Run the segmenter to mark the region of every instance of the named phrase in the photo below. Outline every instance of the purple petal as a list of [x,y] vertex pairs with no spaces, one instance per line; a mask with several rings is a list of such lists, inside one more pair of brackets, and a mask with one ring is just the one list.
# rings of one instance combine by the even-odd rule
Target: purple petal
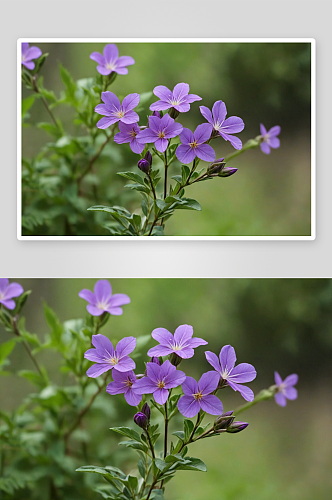
[[218,372],[222,371],[219,360],[216,354],[210,351],[206,351],[205,354],[207,360],[210,365]]
[[200,106],[200,109],[201,113],[206,120],[212,125],[214,124],[211,111],[205,106]]
[[106,91],[101,93],[101,99],[107,106],[111,111],[113,110],[115,111],[120,109],[120,102],[118,98],[114,93],[109,91]]
[[270,154],[270,147],[267,142],[265,142],[265,141],[261,143],[260,146],[261,151],[266,154]]
[[6,300],[2,299],[1,301],[0,299],[0,303],[1,303],[8,309],[12,310],[14,309],[16,305],[14,300]]
[[212,110],[212,114],[215,122],[219,122],[220,123],[224,121],[227,114],[227,111],[225,103],[223,101],[219,100],[214,103]]
[[162,100],[151,104],[149,109],[152,111],[160,111],[168,109],[171,107],[170,103]]
[[199,96],[194,94],[188,94],[190,95],[186,96],[185,101],[190,104],[196,101],[202,100],[203,99]]
[[167,400],[169,393],[169,391],[168,390],[163,388],[163,389],[158,388],[153,394],[155,401],[159,404],[164,405]]
[[116,61],[118,58],[119,54],[117,46],[114,44],[108,44],[104,47],[103,54],[107,65],[108,64],[109,64]]
[[192,162],[196,156],[194,149],[189,146],[185,144],[181,144],[176,150],[176,156],[180,162],[185,163],[183,164],[188,164]]
[[135,60],[131,57],[129,56],[122,56],[118,58],[117,63],[117,68],[120,68],[135,64]]
[[177,387],[183,383],[185,381],[186,377],[185,373],[179,370],[175,370],[167,375],[165,379],[165,385],[166,389],[169,389]]
[[104,310],[96,307],[96,306],[89,304],[88,304],[86,308],[91,315],[94,316],[101,316],[99,315],[103,314]]
[[287,386],[292,386],[297,384],[298,380],[298,375],[296,374],[292,374],[288,376],[287,376],[284,381],[284,385]]
[[223,405],[222,403],[217,396],[213,395],[207,395],[202,398],[200,402],[201,409],[207,413],[213,415],[221,415],[223,412]]
[[118,121],[119,121],[119,118],[113,117],[103,117],[98,121],[96,125],[99,129],[103,129],[107,128]]
[[199,413],[200,409],[200,405],[196,399],[193,396],[185,395],[181,397],[180,398],[177,404],[179,410],[181,414],[188,418],[191,418],[195,416]]
[[176,351],[172,351],[175,352],[180,357],[184,359],[188,359],[193,357],[194,356],[194,352],[193,348],[189,347],[184,347],[181,349]]
[[8,285],[9,283],[9,279],[7,278],[0,278],[0,292],[4,292],[4,291]]
[[26,62],[27,61],[22,61],[22,65],[24,65],[27,69],[32,70],[35,68],[35,63],[30,61]]
[[238,117],[234,116],[227,118],[222,124],[222,125],[219,130],[220,130],[227,134],[232,134],[241,132],[244,128],[244,123],[242,119]]
[[205,395],[212,393],[217,387],[219,383],[220,377],[219,373],[218,373],[214,371],[210,371],[203,374],[198,382],[198,387],[200,392],[202,392],[204,396]]
[[285,387],[282,392],[286,398],[290,400],[294,400],[297,398],[298,394],[297,389],[293,387]]
[[157,86],[153,89],[153,93],[159,98],[163,101],[167,101],[171,99],[172,99],[173,94],[172,93],[168,88],[162,85],[158,86]]
[[219,357],[220,360],[221,370],[230,372],[234,367],[236,360],[236,356],[234,348],[230,345],[226,345],[221,349]]
[[123,314],[123,310],[119,307],[116,307],[110,306],[108,307],[107,307],[106,311],[113,315],[121,315]]
[[3,297],[5,300],[20,296],[24,291],[22,286],[20,284],[16,283],[13,282],[8,285],[6,289]]
[[101,334],[97,334],[92,336],[92,344],[97,350],[99,355],[106,355],[104,356],[108,358],[114,356],[114,348],[112,342],[105,336]]
[[184,113],[189,111],[190,109],[190,104],[185,102],[183,102],[177,105],[175,105],[172,107],[181,113]]
[[92,304],[95,304],[95,297],[93,292],[87,289],[84,289],[80,291],[78,295],[79,295],[79,297],[83,299]]
[[183,127],[180,123],[174,123],[174,122],[169,124],[165,127],[164,132],[166,138],[173,138],[182,133]]
[[253,365],[246,363],[242,363],[238,365],[237,365],[231,372],[228,378],[229,381],[229,379],[236,383],[243,383],[250,382],[256,378],[257,373]]
[[117,382],[126,381],[129,379],[131,382],[135,382],[136,381],[136,377],[135,373],[131,370],[132,371],[125,372],[113,371],[113,380]]
[[125,111],[129,111],[135,108],[139,103],[140,99],[140,95],[137,93],[132,93],[134,94],[130,94],[123,99],[122,105],[122,109]]
[[129,110],[130,111],[126,111],[125,115],[121,119],[122,122],[126,124],[131,124],[139,121],[139,117],[137,113],[133,111]]
[[274,372],[275,384],[279,386],[282,384],[282,379],[280,375],[277,371]]
[[[114,137],[114,142],[118,144],[122,144],[130,142],[132,138],[127,132],[118,132]],[[144,149],[144,146],[143,147]]]
[[40,48],[33,46],[29,48],[25,54],[25,57],[26,61],[30,61],[30,60],[39,58],[42,54],[42,52]]
[[100,65],[97,66],[97,71],[102,75],[106,76],[110,74],[113,70],[104,66]]
[[192,338],[193,334],[193,327],[189,325],[185,324],[184,325],[180,325],[175,331],[174,335],[174,339],[176,343],[182,345],[186,343]]
[[167,360],[161,365],[156,364],[159,366],[158,372],[154,372],[157,373],[158,373],[157,379],[158,377],[159,381],[161,379],[163,379],[168,376],[168,375],[176,372],[176,368],[175,366],[171,364],[169,360]]
[[180,135],[180,139],[182,144],[187,145],[190,143],[192,143],[194,140],[194,136],[193,132],[189,129],[184,127]]
[[278,392],[274,397],[276,402],[278,405],[283,407],[286,406],[287,402],[286,397],[280,392]]
[[122,372],[130,371],[135,369],[136,368],[136,364],[135,363],[130,357],[126,356],[125,356],[121,358],[115,366],[114,364],[114,369],[119,371]]
[[158,382],[161,378],[160,376],[161,366],[156,363],[150,362],[148,362],[146,366],[146,370],[147,376],[153,383],[157,384]]
[[115,111],[110,110],[110,108],[104,104],[98,104],[95,108],[95,112],[101,115],[109,116],[113,116],[114,112]]
[[275,126],[273,127],[268,131],[268,135],[271,137],[274,137],[280,134],[281,130],[281,127],[279,126]]
[[147,354],[149,357],[153,357],[155,356],[157,357],[162,356],[166,356],[172,353],[173,351],[174,350],[169,347],[163,346],[161,344],[150,349]]
[[231,380],[227,379],[229,380],[227,380],[230,387],[235,391],[241,392],[240,393],[244,399],[250,402],[254,400],[254,395],[253,391],[249,388],[245,386],[235,383]]
[[99,376],[112,368],[109,364],[94,364],[96,365],[92,365],[87,371],[86,374],[88,377],[95,378]]
[[194,133],[194,139],[198,144],[202,144],[208,140],[209,140],[212,132],[213,127],[209,124],[207,123],[203,123],[197,127]]
[[109,300],[112,294],[112,289],[111,285],[108,280],[100,280],[98,281],[97,281],[94,287],[94,292],[96,299],[97,302],[101,302],[103,303]]
[[139,143],[144,143],[142,144],[149,143],[153,143],[157,140],[157,136],[155,132],[154,132],[149,128],[147,128],[139,133],[136,138],[136,139],[138,142]]
[[29,43],[23,43],[21,44],[22,56],[25,55],[25,54],[27,51],[29,47]]
[[189,84],[185,83],[179,83],[174,87],[173,92],[173,96],[175,100],[180,101],[189,94]]
[[267,131],[264,125],[262,124],[260,124],[260,132],[262,136],[265,136],[267,133]]
[[97,350],[93,348],[91,348],[84,353],[84,358],[89,360],[90,361],[101,364],[105,364],[105,358],[98,354]]
[[144,149],[145,145],[141,143],[138,143],[138,142],[135,136],[134,138],[131,139],[130,143],[130,147],[133,152],[137,154],[141,154]]
[[279,148],[280,146],[280,142],[279,138],[275,137],[272,137],[268,139],[268,143],[271,148]]
[[137,394],[131,389],[133,388],[127,388],[129,389],[125,392],[125,396],[124,396],[127,403],[131,406],[136,406],[140,403],[142,399],[142,395]]
[[219,130],[219,133],[221,137],[225,140],[230,142],[233,147],[238,150],[241,150],[242,148],[242,141],[238,138],[235,136],[229,135]]
[[199,390],[197,381],[193,378],[189,376],[187,376],[185,380],[182,384],[182,386],[181,386],[184,393],[184,394],[189,395],[196,394]]
[[116,66],[114,70],[117,74],[124,75],[128,74],[128,69],[124,67],[118,67]]
[[195,151],[198,158],[204,161],[211,162],[215,161],[215,152],[213,148],[210,145],[206,144],[200,144],[196,149]]
[[[125,392],[127,388],[124,382],[118,382],[112,381],[114,382],[109,383],[106,388],[106,392],[112,395],[115,395],[125,393]],[[115,372],[116,371],[112,372],[115,373]]]
[[115,294],[111,297],[110,302],[111,307],[116,307],[120,306],[125,305],[131,302],[131,299],[125,294]]
[[154,329],[151,334],[152,338],[154,339],[162,345],[167,346],[174,343],[174,336],[167,329],[160,327],[155,329]]
[[128,337],[126,337],[120,340],[117,345],[115,351],[117,357],[121,357],[129,355],[135,348],[136,346],[136,338],[132,336]]
[[193,337],[189,342],[189,347],[194,348],[195,348],[199,346],[208,344],[208,342],[203,339],[195,337]]
[[136,394],[148,394],[152,393],[157,389],[157,385],[152,382],[148,377],[142,377],[144,378],[138,380],[133,384],[132,389]]
[[94,53],[90,54],[90,59],[93,60],[99,64],[99,65],[104,66],[105,66],[105,59],[103,55],[98,52],[92,52]]
[[162,153],[167,149],[168,144],[168,140],[164,138],[158,138],[155,142],[155,146],[158,151]]

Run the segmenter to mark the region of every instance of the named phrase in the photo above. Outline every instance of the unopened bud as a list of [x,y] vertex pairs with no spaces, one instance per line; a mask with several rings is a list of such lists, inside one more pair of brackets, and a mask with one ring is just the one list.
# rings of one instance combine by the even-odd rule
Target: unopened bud
[[158,116],[156,117],[161,118],[161,115],[159,111],[153,111],[152,116]]
[[137,166],[138,164],[138,168],[146,174],[149,174],[151,170],[152,162],[152,156],[150,152],[151,151],[147,151],[143,159],[139,160]]
[[227,429],[227,432],[232,433],[236,433],[241,431],[245,429],[249,424],[246,422],[237,421],[232,423],[231,424]]
[[212,174],[218,174],[226,164],[223,160],[225,159],[223,158],[219,158],[210,164],[207,169],[207,173]]
[[218,176],[223,177],[228,177],[234,174],[235,174],[238,169],[236,168],[228,167],[224,167],[218,174]]
[[141,412],[139,412],[134,415],[134,421],[139,427],[143,429],[147,429],[149,424],[149,420],[145,413]]
[[214,425],[214,430],[218,431],[226,429],[230,426],[229,425],[233,423],[236,417],[232,417],[233,411],[229,411],[224,413],[215,420]]
[[142,408],[142,413],[144,413],[148,419],[149,420],[150,420],[151,412],[150,408],[147,402],[145,403],[144,404]]
[[155,363],[159,365],[159,366],[161,365],[160,361],[158,357],[152,357],[151,360],[152,363]]
[[172,353],[169,357],[169,361],[170,361],[172,365],[177,366],[181,363],[182,359],[182,358],[175,353]]

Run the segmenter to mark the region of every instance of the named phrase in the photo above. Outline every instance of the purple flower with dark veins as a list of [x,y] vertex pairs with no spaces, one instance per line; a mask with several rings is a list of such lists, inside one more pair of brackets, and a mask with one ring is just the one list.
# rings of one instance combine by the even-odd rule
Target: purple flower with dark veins
[[186,359],[193,357],[195,348],[201,345],[206,345],[208,342],[200,338],[193,337],[193,327],[185,324],[178,327],[175,332],[174,335],[164,328],[157,328],[152,331],[152,337],[160,343],[156,346],[150,349],[147,354],[152,357],[166,356],[173,353],[178,355],[180,357]]
[[140,131],[140,129],[137,123],[127,124],[120,121],[119,126],[120,132],[114,136],[114,142],[118,144],[129,143],[131,149],[134,153],[139,154],[144,150],[145,145],[137,142],[137,136]]
[[214,103],[211,114],[210,109],[204,106],[200,106],[200,111],[203,116],[212,126],[217,133],[225,140],[230,142],[235,149],[240,150],[242,149],[242,141],[238,138],[229,134],[240,133],[244,128],[244,123],[242,119],[238,117],[234,116],[230,117],[226,119],[227,111],[226,106],[224,102],[220,100]]
[[9,280],[6,278],[0,278],[0,303],[8,309],[13,310],[16,305],[14,300],[11,299],[18,297],[24,292],[23,287],[19,284],[14,282],[9,284]]
[[212,130],[212,126],[208,124],[200,124],[193,133],[190,129],[184,128],[180,136],[181,143],[176,150],[176,155],[179,161],[185,164],[189,164],[194,160],[196,156],[201,160],[210,162],[215,160],[215,153],[212,147],[204,143],[210,139]]
[[218,373],[221,380],[226,382],[235,391],[239,391],[244,399],[251,402],[254,398],[254,394],[251,389],[240,384],[254,380],[257,374],[255,369],[251,364],[245,363],[241,363],[235,367],[236,357],[235,351],[233,347],[229,345],[225,345],[220,352],[219,359],[213,352],[207,351],[205,353],[206,358],[209,363],[216,371]]
[[270,148],[279,148],[280,146],[280,141],[278,137],[275,137],[280,134],[281,129],[280,126],[276,126],[272,127],[269,131],[267,131],[264,125],[260,123],[260,130],[261,134],[263,137],[263,142],[260,143],[260,147],[262,152],[266,154],[270,154]]
[[88,350],[84,353],[84,357],[90,361],[91,361],[97,364],[91,366],[86,372],[87,376],[94,378],[111,369],[117,370],[120,372],[127,372],[133,370],[136,366],[134,361],[128,356],[136,347],[136,339],[133,337],[126,337],[119,341],[115,350],[112,343],[106,336],[100,334],[92,335],[92,344],[96,347]]
[[42,54],[42,53],[41,49],[35,46],[33,46],[29,48],[29,43],[22,43],[21,46],[22,55],[21,62],[27,69],[32,70],[35,68],[35,63],[31,61],[33,60],[31,59],[38,59]]
[[112,288],[110,284],[107,280],[98,280],[94,287],[94,293],[88,289],[84,289],[79,292],[79,297],[89,302],[87,309],[90,314],[94,316],[100,316],[103,312],[107,312],[113,315],[122,315],[123,311],[120,306],[130,303],[130,298],[125,294],[116,294],[112,295]]
[[139,104],[140,96],[136,93],[130,94],[124,98],[122,104],[120,102],[117,96],[113,93],[109,91],[101,93],[101,98],[104,104],[100,104],[95,107],[95,112],[102,115],[106,115],[97,122],[97,128],[104,129],[119,121],[127,124],[131,124],[139,121],[139,117],[137,113],[132,110]]
[[138,394],[133,392],[132,387],[136,379],[136,375],[132,370],[127,372],[121,372],[114,369],[112,373],[113,377],[113,381],[108,384],[105,391],[112,395],[123,394],[127,403],[132,406],[137,406],[141,402],[142,396]]
[[161,119],[157,116],[149,116],[149,127],[141,131],[137,137],[137,142],[144,144],[149,143],[154,143],[157,150],[163,153],[167,149],[168,143],[168,139],[174,138],[182,132],[183,128],[181,124],[174,122],[176,121],[167,114],[165,114]]
[[210,371],[205,373],[204,373],[198,382],[193,378],[188,376],[182,385],[182,389],[184,394],[179,400],[177,405],[181,414],[188,418],[191,418],[198,414],[200,410],[212,415],[221,415],[223,412],[223,406],[219,398],[211,393],[215,391],[219,382],[219,375],[214,371]]
[[146,370],[147,376],[136,381],[133,386],[133,391],[140,395],[152,393],[156,402],[162,405],[166,402],[169,395],[169,390],[179,386],[183,383],[186,377],[185,373],[175,368],[167,359],[161,366],[156,363],[148,362],[146,366]]
[[153,93],[161,100],[154,103],[150,106],[150,110],[154,111],[158,111],[165,110],[170,108],[174,108],[179,112],[188,112],[190,108],[190,104],[196,101],[203,99],[197,95],[193,94],[189,94],[189,85],[185,83],[180,83],[174,86],[173,92],[163,85],[157,86],[153,89]]
[[97,52],[93,52],[90,56],[90,58],[98,63],[97,70],[100,74],[104,75],[108,75],[113,72],[123,75],[128,74],[127,66],[135,64],[135,60],[129,56],[123,56],[119,57],[119,52],[117,46],[114,44],[107,44],[103,50],[103,55]]
[[276,393],[274,397],[277,404],[283,407],[287,405],[287,400],[294,400],[298,397],[297,389],[294,388],[298,381],[298,374],[292,374],[286,377],[286,378],[283,382],[278,372],[275,371],[275,382],[278,388],[278,392]]

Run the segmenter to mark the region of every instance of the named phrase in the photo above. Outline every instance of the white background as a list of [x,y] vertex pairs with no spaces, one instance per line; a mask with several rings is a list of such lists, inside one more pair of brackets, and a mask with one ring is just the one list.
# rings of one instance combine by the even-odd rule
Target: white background
[[[0,89],[1,107],[0,130],[1,143],[0,190],[0,275],[15,277],[121,277],[191,277],[279,277],[332,276],[331,249],[332,245],[331,228],[332,198],[330,194],[332,182],[331,148],[332,138],[331,124],[332,56],[331,16],[332,2],[315,0],[259,1],[190,1],[184,0],[170,1],[110,1],[57,0],[1,2],[1,68]],[[108,241],[18,241],[16,237],[16,40],[24,37],[115,37],[235,37],[273,37],[316,38],[317,47],[317,221],[315,241],[165,241],[146,240]]]

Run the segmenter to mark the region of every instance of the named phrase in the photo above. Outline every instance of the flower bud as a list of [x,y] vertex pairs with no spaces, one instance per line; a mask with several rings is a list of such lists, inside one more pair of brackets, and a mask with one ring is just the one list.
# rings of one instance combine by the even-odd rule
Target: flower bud
[[218,176],[223,177],[228,177],[234,174],[235,174],[238,169],[236,168],[228,167],[224,167],[218,174]]
[[180,112],[173,107],[172,107],[169,113],[169,116],[174,119],[175,119],[179,116]]
[[232,417],[233,411],[229,411],[224,413],[215,420],[214,425],[214,430],[218,431],[226,429],[230,426],[229,425],[233,423],[236,417]]
[[142,413],[144,413],[150,422],[151,411],[149,406],[147,402],[145,402],[142,408]]
[[210,164],[207,169],[207,173],[212,174],[220,174],[218,173],[222,170],[226,163],[222,160],[224,160],[224,158],[219,158]]
[[160,366],[161,364],[159,358],[154,356],[154,357],[151,358],[151,362],[158,364]]
[[171,353],[171,355],[169,357],[169,361],[170,361],[172,365],[177,366],[181,363],[182,359],[182,358],[175,353]]
[[137,166],[138,164],[138,168],[146,174],[149,174],[151,170],[152,162],[152,156],[150,152],[151,151],[147,151],[143,159],[139,160]]
[[149,424],[149,420],[146,414],[142,412],[139,412],[135,414],[133,419],[136,424],[137,425],[141,428],[143,429],[147,429]]
[[153,111],[152,116],[158,116],[156,117],[161,118],[161,115],[159,111]]
[[227,429],[227,432],[234,433],[240,432],[241,431],[245,429],[249,424],[245,422],[237,421],[232,423],[231,423]]

